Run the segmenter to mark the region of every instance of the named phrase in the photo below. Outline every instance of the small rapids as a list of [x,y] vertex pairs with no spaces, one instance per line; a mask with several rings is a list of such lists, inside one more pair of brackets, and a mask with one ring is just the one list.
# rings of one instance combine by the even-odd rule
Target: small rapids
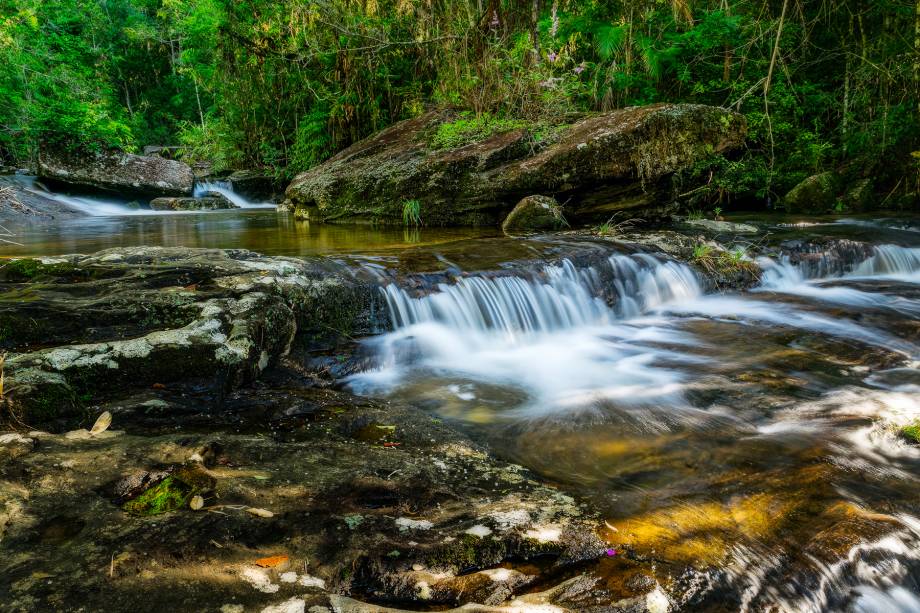
[[689,265],[645,254],[613,254],[599,265],[578,267],[569,259],[526,274],[461,275],[423,295],[392,283],[383,288],[394,331],[365,341],[376,366],[347,380],[360,393],[408,398],[445,419],[457,421],[509,458],[596,501],[620,531],[611,539],[675,566],[711,567],[699,610],[709,610],[722,599],[735,604],[729,609],[797,611],[920,611],[920,448],[900,437],[898,428],[920,421],[920,383],[916,322],[920,312],[920,249],[887,245],[759,259],[763,281],[749,293],[712,294]]
[[[27,191],[45,198],[49,198],[86,215],[97,217],[113,217],[151,215],[169,215],[199,213],[204,211],[156,211],[125,198],[65,194],[49,190],[33,176],[23,175],[14,175],[14,180]],[[240,209],[265,209],[276,208],[273,203],[255,203],[234,192],[232,185],[227,181],[197,182],[194,189],[194,196],[197,198],[216,193],[224,197]]]
[[232,184],[228,181],[206,181],[196,183],[194,190],[194,195],[196,198],[205,196],[216,193],[222,196],[239,208],[244,209],[275,208],[275,205],[271,203],[259,203],[250,201],[234,191]]

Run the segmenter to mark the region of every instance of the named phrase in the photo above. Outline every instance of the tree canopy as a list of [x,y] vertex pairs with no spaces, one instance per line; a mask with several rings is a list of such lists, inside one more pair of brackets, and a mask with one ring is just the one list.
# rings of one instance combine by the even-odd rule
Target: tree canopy
[[916,190],[920,128],[920,2],[913,0],[469,0],[0,0],[0,162],[27,166],[41,146],[140,148],[148,144],[182,144],[188,159],[208,159],[219,168],[261,168],[290,177],[378,129],[438,105],[455,105],[486,121],[540,120],[660,101],[696,102],[736,108],[747,116],[751,132],[749,149],[740,159],[710,161],[712,197],[771,198],[808,175],[829,167],[858,166],[895,190]]

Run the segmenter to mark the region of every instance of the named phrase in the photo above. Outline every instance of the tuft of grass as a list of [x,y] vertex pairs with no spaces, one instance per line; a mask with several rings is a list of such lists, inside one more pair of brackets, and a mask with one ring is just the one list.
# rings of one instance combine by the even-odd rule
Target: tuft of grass
[[920,444],[920,420],[911,425],[901,427],[898,432],[902,438],[913,444]]
[[746,250],[741,246],[728,251],[721,250],[704,243],[695,245],[691,258],[691,262],[714,274],[733,274],[741,272],[748,272],[752,274],[757,274],[758,270],[755,264],[748,258]]
[[686,218],[688,220],[699,220],[706,219],[702,211],[693,209],[693,210],[688,211]]
[[408,199],[403,202],[402,211],[403,221],[405,226],[421,226],[421,218],[420,214],[421,204],[419,200],[415,199]]
[[630,230],[638,223],[642,223],[643,219],[635,218],[625,219],[617,223],[616,218],[622,213],[615,213],[605,222],[596,227],[593,231],[599,236],[613,236]]

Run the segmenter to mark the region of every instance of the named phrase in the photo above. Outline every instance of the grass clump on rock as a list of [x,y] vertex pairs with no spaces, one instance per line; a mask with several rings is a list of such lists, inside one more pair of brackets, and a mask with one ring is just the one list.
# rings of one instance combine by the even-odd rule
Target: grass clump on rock
[[900,436],[911,444],[920,444],[920,420],[910,425],[904,426],[899,429]]

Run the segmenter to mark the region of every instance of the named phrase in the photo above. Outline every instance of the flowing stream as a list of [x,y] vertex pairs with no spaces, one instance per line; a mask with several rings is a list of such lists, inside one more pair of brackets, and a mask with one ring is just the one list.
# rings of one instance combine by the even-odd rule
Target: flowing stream
[[127,202],[48,193],[25,177],[25,186],[93,216],[22,228],[1,255],[43,255],[92,251],[133,245],[244,248],[268,254],[326,256],[348,261],[378,282],[391,319],[392,331],[363,341],[370,367],[344,381],[355,392],[409,401],[457,425],[501,455],[601,508],[610,531],[604,537],[623,548],[592,570],[613,583],[622,579],[627,559],[651,563],[680,591],[683,610],[920,612],[920,446],[909,443],[898,430],[920,420],[920,227],[913,221],[860,220],[792,222],[771,226],[774,258],[760,258],[761,282],[749,291],[719,293],[688,264],[611,243],[564,237],[515,239],[496,236],[494,229],[379,228],[308,224],[243,201],[224,184],[199,184],[197,194],[221,193],[243,209],[195,214],[156,213],[129,207]]
[[612,541],[626,544],[628,554],[659,560],[670,572],[695,586],[698,610],[778,610],[920,611],[920,449],[899,436],[898,428],[920,420],[920,345],[920,249],[881,243],[875,247],[760,260],[764,272],[760,285],[746,293],[706,293],[703,282],[688,265],[644,254],[613,253],[603,263],[580,268],[568,260],[527,273],[498,276],[458,275],[424,293],[392,283],[383,288],[394,331],[365,342],[376,366],[348,380],[358,393],[408,398],[477,435],[507,457],[595,501],[606,513]]
[[[52,199],[83,214],[94,217],[110,217],[155,215],[188,214],[190,211],[159,211],[152,210],[126,198],[106,197],[95,195],[77,195],[62,193],[47,189],[32,175],[12,175],[13,179],[27,191],[39,196]],[[195,183],[194,194],[196,198],[218,193],[240,209],[274,209],[276,205],[269,203],[261,203],[253,202],[234,192],[232,184],[227,181],[207,181]],[[191,211],[197,213],[203,211]]]

